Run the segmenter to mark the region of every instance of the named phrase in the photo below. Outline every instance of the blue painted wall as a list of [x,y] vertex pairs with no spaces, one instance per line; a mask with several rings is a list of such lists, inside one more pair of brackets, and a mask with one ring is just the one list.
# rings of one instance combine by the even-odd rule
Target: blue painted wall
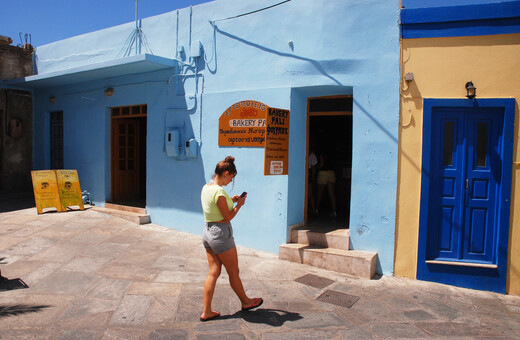
[[[219,0],[145,19],[142,27],[153,54],[189,63],[190,42],[201,41],[205,57],[196,59],[192,65],[154,72],[35,89],[35,126],[44,127],[35,131],[35,167],[49,168],[49,111],[64,110],[65,167],[78,169],[82,188],[91,191],[95,204],[103,205],[110,195],[110,107],[140,104],[148,104],[147,130],[147,209],[154,223],[199,235],[203,221],[200,203],[200,188],[210,179],[216,163],[228,155],[234,155],[239,172],[234,184],[226,189],[232,194],[248,191],[248,201],[234,222],[237,244],[277,253],[279,245],[286,242],[288,226],[303,222],[305,198],[305,152],[307,97],[343,94],[353,95],[353,156],[351,210],[351,241],[354,249],[378,251],[380,263],[379,272],[392,274],[395,218],[399,94],[399,1],[380,0],[367,2],[348,0],[330,0],[325,4],[311,0],[292,1],[255,14],[217,22],[212,26],[208,21],[237,15],[272,5],[278,1],[240,1]],[[231,104],[246,99],[256,100],[273,107],[291,110],[289,176],[263,176],[264,150],[259,148],[219,147],[217,143],[218,118]],[[96,63],[109,62],[119,55],[134,25],[131,23],[37,47],[37,67],[40,75]],[[194,160],[183,161],[167,157],[164,150],[165,127],[183,127],[184,137],[201,139],[201,156]],[[109,86],[114,88],[114,96],[106,97],[102,91]],[[178,46],[183,46],[186,54],[177,54]],[[57,98],[52,105],[48,99],[52,95]],[[184,72],[186,77],[174,76]]]

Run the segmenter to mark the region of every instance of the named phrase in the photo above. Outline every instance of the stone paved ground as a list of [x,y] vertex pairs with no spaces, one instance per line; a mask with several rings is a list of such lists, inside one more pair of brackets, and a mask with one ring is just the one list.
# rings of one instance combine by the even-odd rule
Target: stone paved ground
[[[224,315],[218,320],[202,323],[198,319],[201,313],[203,285],[207,269],[204,251],[199,236],[178,232],[153,224],[138,226],[124,220],[90,210],[38,215],[34,207],[0,213],[0,271],[12,284],[17,277],[28,285],[27,289],[0,291],[0,339],[302,339],[384,339],[388,338],[481,339],[520,339],[520,297],[503,295],[387,276],[374,280],[367,280],[279,260],[275,255],[239,247],[241,275],[250,296],[262,296],[265,302],[257,311],[240,312],[240,304],[230,288],[225,270],[218,282],[213,307]],[[326,289],[359,297],[351,309],[316,300]],[[334,280],[329,286],[319,289],[293,281],[309,273]]]

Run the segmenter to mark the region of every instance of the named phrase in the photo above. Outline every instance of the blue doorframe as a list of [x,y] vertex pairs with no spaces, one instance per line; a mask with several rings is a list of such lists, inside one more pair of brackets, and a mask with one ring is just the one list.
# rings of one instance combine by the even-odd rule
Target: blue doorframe
[[[423,112],[423,142],[421,188],[417,274],[417,279],[442,283],[469,288],[505,293],[507,269],[510,205],[512,173],[512,161],[514,133],[515,98],[505,99],[424,99]],[[439,147],[444,141],[436,139],[441,135],[433,129],[438,128],[439,121],[435,115],[444,114],[446,112],[467,112],[465,116],[474,119],[474,115],[497,113],[493,119],[500,119],[498,146],[495,156],[495,161],[499,166],[499,176],[494,176],[497,180],[495,201],[492,205],[496,216],[492,219],[493,227],[491,234],[493,238],[492,252],[487,252],[484,260],[474,260],[469,257],[460,258],[442,258],[452,256],[448,253],[433,252],[440,255],[432,256],[432,251],[428,252],[428,243],[435,231],[440,230],[450,237],[448,229],[437,225],[428,225],[437,220],[432,214],[433,197],[437,200],[437,195],[442,185],[431,179],[436,170],[435,165],[438,160]],[[467,203],[465,195],[458,195],[452,205],[461,214],[459,207]],[[453,122],[455,134],[466,133],[459,125],[463,123]],[[459,143],[459,147],[465,148],[467,140],[473,137],[470,133],[463,136],[464,141]],[[470,170],[465,170],[463,165],[459,164],[463,168],[444,169],[449,175],[449,171],[470,172]],[[460,180],[457,185],[468,185]],[[443,119],[450,121],[449,113]],[[461,240],[459,250],[465,246]],[[454,152],[459,156],[465,152]],[[462,225],[455,225],[456,229]],[[471,179],[472,175],[466,174]],[[458,159],[463,163],[466,161]]]

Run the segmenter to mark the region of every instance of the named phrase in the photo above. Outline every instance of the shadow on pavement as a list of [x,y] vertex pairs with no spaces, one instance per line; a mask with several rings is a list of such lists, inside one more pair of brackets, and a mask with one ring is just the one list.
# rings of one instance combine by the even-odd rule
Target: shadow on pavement
[[0,275],[0,291],[5,291],[9,290],[22,289],[29,288],[27,284],[22,280],[20,278],[12,279],[8,279]]
[[0,318],[3,317],[23,314],[39,312],[40,311],[47,308],[49,308],[52,306],[42,305],[34,305],[16,304],[18,305],[6,306],[0,305]]
[[0,193],[0,213],[8,212],[13,211],[35,207],[34,194],[31,192],[21,192],[17,193]]
[[237,318],[241,318],[247,322],[253,323],[266,324],[271,326],[278,327],[282,326],[285,322],[290,321],[295,321],[299,320],[303,318],[299,313],[290,312],[282,310],[276,309],[258,309],[254,311],[239,311],[234,314],[230,315],[223,315],[216,320]]

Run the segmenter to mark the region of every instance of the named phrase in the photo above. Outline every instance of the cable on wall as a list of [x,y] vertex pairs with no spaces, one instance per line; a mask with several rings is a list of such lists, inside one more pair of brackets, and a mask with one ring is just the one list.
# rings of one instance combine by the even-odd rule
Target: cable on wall
[[226,18],[214,20],[210,20],[210,23],[214,23],[215,22],[228,20],[237,18],[248,15],[252,14],[269,9],[280,5],[288,2],[293,0],[286,0],[279,3],[266,7],[256,10],[238,15]]

